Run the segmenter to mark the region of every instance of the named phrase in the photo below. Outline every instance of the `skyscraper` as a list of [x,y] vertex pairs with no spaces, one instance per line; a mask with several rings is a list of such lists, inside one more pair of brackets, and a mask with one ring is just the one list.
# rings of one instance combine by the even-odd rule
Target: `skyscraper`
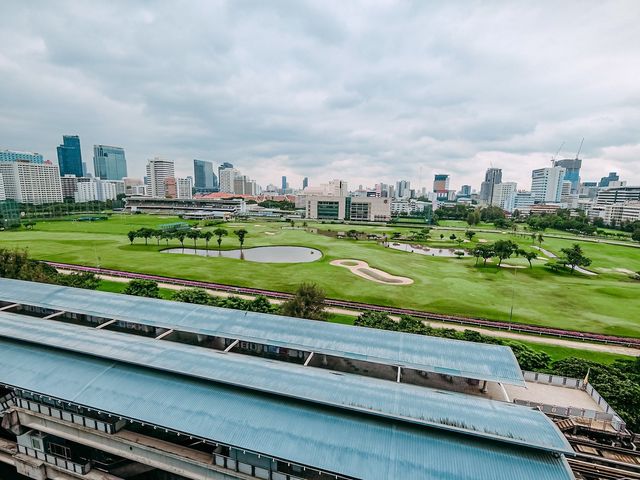
[[60,175],[74,174],[78,177],[82,177],[83,174],[81,150],[79,137],[76,135],[72,136],[66,134],[63,138],[63,143],[57,147],[57,153],[60,172]]
[[561,167],[546,168],[538,169],[532,171],[532,182],[531,191],[536,203],[558,203],[561,201],[562,187],[564,179],[565,169]]
[[146,168],[148,184],[150,188],[150,193],[152,197],[158,197],[163,198],[166,196],[165,181],[170,177],[175,178],[175,167],[173,161],[163,160],[157,157],[149,160]]
[[450,176],[447,174],[435,174],[434,178],[433,187],[433,191],[438,199],[447,199],[448,195]]
[[308,187],[308,177],[304,177],[302,184],[302,188],[303,190]]
[[565,174],[564,179],[571,182],[571,193],[578,193],[580,186],[580,172],[582,160],[577,158],[575,159],[565,159],[554,161],[554,167],[561,167],[565,169]]
[[482,182],[481,187],[479,198],[481,204],[488,205],[492,203],[494,187],[497,183],[498,184],[502,183],[502,170],[498,168],[490,168],[486,170],[485,176],[485,180]]
[[396,182],[396,188],[395,192],[397,198],[410,198],[411,194],[410,189],[410,182],[406,180],[401,180]]
[[219,192],[234,193],[234,181],[236,176],[240,175],[240,173],[237,169],[233,168],[233,165],[226,162],[219,167]]
[[471,186],[469,185],[462,185],[460,192],[460,196],[463,197],[470,197],[471,195]]
[[287,178],[286,176],[282,176],[281,181],[281,189],[283,194],[287,192],[286,191],[288,187]]
[[105,180],[120,180],[127,176],[127,167],[124,149],[119,147],[100,145],[94,145],[94,155],[93,159],[94,165],[94,173],[95,177]]
[[615,182],[619,181],[619,177],[617,173],[615,172],[610,172],[607,177],[602,177],[599,183],[598,182],[598,187],[608,187],[610,182],[617,181]]
[[34,163],[45,163],[42,155],[38,153],[32,152],[17,151],[9,150],[2,150],[0,153],[0,161],[6,161],[4,162],[15,161],[28,161]]
[[194,159],[194,178],[195,188],[197,193],[211,193],[218,190],[218,179],[213,170],[213,162]]

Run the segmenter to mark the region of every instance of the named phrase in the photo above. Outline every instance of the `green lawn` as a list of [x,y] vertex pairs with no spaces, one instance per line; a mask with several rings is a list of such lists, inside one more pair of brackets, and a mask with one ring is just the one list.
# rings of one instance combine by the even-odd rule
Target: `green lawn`
[[[175,217],[163,217],[139,215],[115,215],[107,221],[89,222],[56,221],[38,223],[33,231],[24,230],[0,232],[0,247],[26,247],[35,258],[195,279],[292,292],[303,281],[312,281],[322,285],[329,297],[340,298],[447,313],[508,320],[513,298],[513,321],[619,335],[640,336],[640,283],[621,273],[608,273],[590,277],[579,274],[553,274],[543,267],[544,261],[536,261],[533,269],[499,269],[494,266],[474,267],[475,259],[438,258],[396,251],[369,241],[339,239],[308,232],[297,222],[295,229],[287,228],[285,223],[260,220],[222,225],[229,231],[240,228],[249,230],[244,247],[267,245],[297,245],[318,248],[324,253],[320,261],[301,264],[266,264],[223,258],[159,253],[166,245],[150,238],[148,247],[140,238],[131,246],[126,236],[128,230],[178,221]],[[626,268],[640,271],[640,249],[582,242],[585,252],[594,259],[592,268]],[[346,269],[328,265],[333,259],[358,259],[392,274],[411,277],[415,283],[405,286],[391,286],[371,282],[354,275]],[[400,227],[323,224],[309,222],[309,226],[325,230],[347,231],[353,228],[360,231],[392,234],[395,230],[406,233],[413,229]],[[527,248],[531,246],[531,238],[478,231],[474,242],[510,238]],[[556,252],[574,241],[548,238],[542,246]],[[439,233],[445,235],[444,245],[456,245],[447,239],[453,231],[437,230],[432,232],[432,241],[440,244]],[[223,239],[223,248],[238,248],[237,238],[233,234]],[[528,265],[523,259],[510,259],[504,263]],[[169,246],[176,247],[180,244],[174,239]],[[192,246],[191,240],[185,240],[185,246]]]
[[566,347],[529,342],[518,341],[518,343],[522,343],[536,351],[541,351],[546,353],[555,361],[570,357],[575,357],[600,363],[606,364],[610,364],[617,360],[632,360],[633,357],[624,355],[602,352],[596,352],[589,350],[585,350]]

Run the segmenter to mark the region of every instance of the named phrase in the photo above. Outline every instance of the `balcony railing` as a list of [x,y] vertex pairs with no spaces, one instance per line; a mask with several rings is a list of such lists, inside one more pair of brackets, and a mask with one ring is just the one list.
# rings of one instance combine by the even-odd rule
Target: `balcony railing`
[[63,458],[27,447],[22,445],[18,445],[18,452],[27,455],[27,456],[39,459],[49,464],[59,467],[68,471],[83,475],[87,474],[91,470],[91,466],[90,462],[84,463],[79,463]]

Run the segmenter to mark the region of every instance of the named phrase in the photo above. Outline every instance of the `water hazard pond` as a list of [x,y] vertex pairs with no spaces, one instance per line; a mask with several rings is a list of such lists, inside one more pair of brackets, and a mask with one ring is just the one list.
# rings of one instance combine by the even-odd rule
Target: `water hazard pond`
[[211,257],[219,257],[232,258],[255,262],[266,263],[306,263],[318,260],[322,257],[322,251],[315,249],[306,247],[290,246],[268,246],[266,247],[256,247],[243,249],[225,250],[213,250],[186,248],[174,248],[162,250],[162,253],[182,254],[197,255]]

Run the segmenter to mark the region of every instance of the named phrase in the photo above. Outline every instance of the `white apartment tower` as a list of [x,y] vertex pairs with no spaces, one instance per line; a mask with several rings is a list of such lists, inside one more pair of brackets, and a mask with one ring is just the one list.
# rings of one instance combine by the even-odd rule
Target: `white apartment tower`
[[63,202],[61,181],[58,166],[50,162],[40,163],[34,163],[20,160],[11,162],[0,162],[0,173],[6,198],[11,199],[19,203],[36,204]]
[[492,194],[491,205],[497,206],[506,211],[512,213],[515,208],[515,202],[517,190],[517,182],[505,182],[492,185]]
[[173,161],[164,160],[157,157],[148,161],[146,169],[147,175],[147,180],[151,196],[154,197],[165,198],[165,180],[170,177],[175,177],[175,166]]
[[182,199],[189,199],[193,198],[193,184],[191,176],[186,178],[180,178],[176,179],[177,183],[177,198]]
[[536,203],[560,203],[561,199],[564,178],[566,170],[562,167],[548,167],[539,169],[532,170],[532,182],[531,191],[535,199]]
[[232,167],[227,167],[219,170],[219,191],[227,193],[235,193],[235,189],[234,184],[235,180],[240,174],[239,170]]

